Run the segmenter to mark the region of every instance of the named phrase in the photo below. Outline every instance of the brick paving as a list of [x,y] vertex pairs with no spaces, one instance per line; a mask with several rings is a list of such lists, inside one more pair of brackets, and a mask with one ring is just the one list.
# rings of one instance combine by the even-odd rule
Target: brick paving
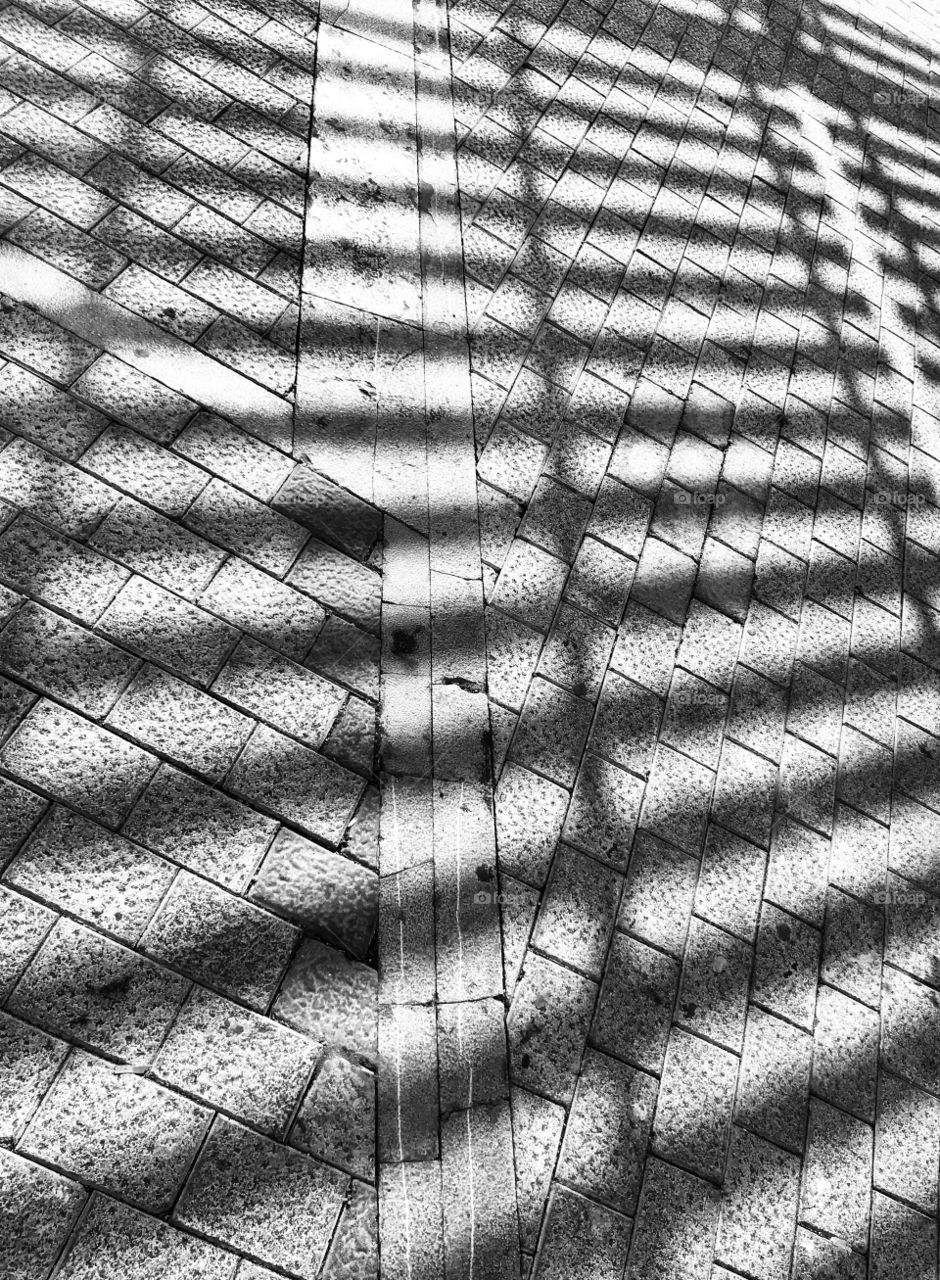
[[0,1273],[15,1278],[394,1280],[937,1280],[940,1125],[940,599],[935,588],[940,468],[940,138],[932,6],[764,0],[539,0],[314,4],[301,0],[26,0],[0,7],[0,1156],[5,1214]]

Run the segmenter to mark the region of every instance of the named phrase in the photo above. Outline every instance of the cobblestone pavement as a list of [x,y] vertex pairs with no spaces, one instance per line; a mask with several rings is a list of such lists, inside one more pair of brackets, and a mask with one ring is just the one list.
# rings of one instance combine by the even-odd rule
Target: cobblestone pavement
[[17,1280],[263,1280],[731,1280],[937,1280],[940,1134],[940,202],[940,117],[932,108],[940,34],[932,6],[749,0],[456,1],[447,13],[432,0],[25,0],[0,7],[0,1090],[0,1275]]

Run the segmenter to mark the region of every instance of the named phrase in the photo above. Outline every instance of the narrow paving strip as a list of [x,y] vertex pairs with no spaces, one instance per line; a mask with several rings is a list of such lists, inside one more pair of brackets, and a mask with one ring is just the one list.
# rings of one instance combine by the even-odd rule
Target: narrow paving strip
[[329,480],[293,438],[317,10],[297,2],[36,3],[0,8],[0,730],[0,1184],[4,1210],[0,1272],[13,1280],[95,1277],[366,1280],[377,1273],[376,1071],[378,1056],[379,797],[375,753],[380,664],[382,513]]
[[507,981],[513,1128],[524,1273],[542,1280],[815,1280],[937,1276],[937,1176],[940,1139],[940,601],[936,589],[940,463],[938,26],[935,6],[705,0],[654,6],[642,0],[456,0],[450,11],[487,609],[488,682],[496,757],[499,890]]

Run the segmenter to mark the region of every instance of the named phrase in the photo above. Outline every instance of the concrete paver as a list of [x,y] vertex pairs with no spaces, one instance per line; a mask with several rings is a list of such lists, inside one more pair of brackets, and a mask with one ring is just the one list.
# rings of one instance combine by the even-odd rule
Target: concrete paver
[[490,1280],[784,1280],[937,1277],[938,995],[938,440],[936,15],[930,4],[848,0],[471,0],[365,3],[24,0],[0,8],[0,1140],[13,1227],[0,1242],[1,1268],[25,1280],[115,1274],[328,1280]]

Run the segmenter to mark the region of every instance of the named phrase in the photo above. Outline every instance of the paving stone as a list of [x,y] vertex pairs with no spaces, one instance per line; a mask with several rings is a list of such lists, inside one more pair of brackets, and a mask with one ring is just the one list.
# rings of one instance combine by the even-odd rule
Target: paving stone
[[564,562],[527,543],[516,539],[501,570],[492,602],[508,613],[544,632],[549,629],[556,604],[564,585],[567,574],[567,567]]
[[113,489],[25,440],[14,439],[0,453],[0,479],[5,497],[19,508],[32,512],[70,536],[82,539],[94,530],[117,502],[120,495]]
[[622,1275],[630,1240],[631,1226],[629,1219],[587,1198],[561,1187],[554,1187],[549,1202],[542,1245],[531,1274],[533,1280],[587,1280],[590,1276],[600,1280],[613,1280]]
[[14,1145],[54,1079],[67,1052],[67,1046],[31,1026],[5,1014],[0,1014],[0,1096],[3,1100],[4,1117],[0,1125],[0,1135],[6,1145]]
[[253,897],[301,924],[307,930],[328,941],[347,947],[355,953],[364,955],[368,950],[376,925],[378,885],[376,877],[354,863],[283,828],[270,849],[252,890]]
[[703,766],[661,745],[657,750],[645,794],[641,818],[642,824],[664,839],[677,845],[693,856],[699,856],[704,835],[707,811],[714,781],[714,774]]
[[780,1275],[789,1263],[793,1242],[800,1176],[800,1161],[794,1156],[781,1151],[762,1139],[734,1127],[721,1210],[721,1218],[715,1249],[716,1257],[746,1273],[765,1280]]
[[591,1032],[591,1043],[596,1047],[656,1074],[661,1072],[679,977],[679,967],[670,957],[622,934],[615,932]]
[[233,762],[244,745],[251,730],[250,720],[181,681],[148,664],[133,680],[108,717],[109,724],[143,742],[158,752],[214,780],[219,780]]
[[[3,764],[13,774],[68,801],[77,808],[111,825],[116,825],[154,772],[156,760],[148,753],[65,709],[43,700],[36,705],[0,753]],[[55,753],[49,751],[49,742],[56,743]]]
[[642,1173],[642,1153],[646,1147],[656,1104],[657,1085],[655,1080],[612,1058],[587,1050],[557,1167],[557,1176],[580,1191],[625,1213],[631,1213],[635,1210]]
[[185,980],[161,969],[114,942],[75,923],[61,918],[43,943],[9,999],[8,1007],[51,1031],[116,1056],[133,1060],[151,1058],[189,988]]
[[579,759],[590,721],[591,711],[588,705],[541,678],[532,682],[512,748],[512,756],[521,764],[537,770],[563,786],[569,786],[573,783]]
[[364,1280],[378,1275],[378,1223],[377,1196],[374,1188],[354,1181],[324,1265],[324,1280]]
[[503,770],[495,798],[497,840],[501,870],[540,887],[546,879],[554,847],[559,835],[568,801],[567,793],[553,783],[511,762]]
[[811,1035],[753,1005],[749,1005],[735,1115],[736,1120],[770,1140],[791,1150],[801,1151],[803,1147],[813,1042]]
[[377,1158],[381,1167],[391,1163],[438,1157],[440,1152],[437,1027],[433,1009],[429,1005],[402,1004],[382,1005],[378,1009],[377,1139],[378,1143]]
[[268,1006],[299,934],[292,926],[184,871],[179,875],[147,929],[140,945],[157,959],[262,1011]]
[[0,578],[9,585],[30,594],[86,623],[94,623],[130,575],[124,569],[87,548],[57,535],[25,517],[19,517],[0,537]]
[[638,603],[664,616],[678,626],[684,624],[696,578],[696,566],[694,560],[660,540],[650,537],[644,542],[631,592],[632,598]]
[[11,732],[37,702],[37,696],[19,684],[0,676],[0,740],[9,737]]
[[811,1103],[808,1141],[800,1215],[802,1221],[827,1233],[845,1239],[854,1249],[863,1250],[867,1242],[871,1198],[872,1134],[871,1127],[814,1098]]
[[96,1193],[92,1198],[91,1205],[69,1247],[60,1274],[70,1280],[89,1280],[114,1268],[133,1274],[143,1280],[175,1280],[179,1277],[190,1276],[203,1280],[230,1280],[233,1259],[231,1254],[118,1202]]
[[300,826],[315,836],[334,844],[339,843],[365,784],[360,778],[296,742],[260,724],[255,730],[229,776],[228,784],[234,792]]
[[556,851],[532,939],[533,946],[553,957],[596,978],[600,976],[614,922],[622,883],[620,877],[588,857],[561,844]]
[[766,898],[789,912],[800,916],[817,927],[822,925],[828,875],[829,843],[824,837],[786,818],[776,820],[772,831],[770,855],[764,893]]
[[206,473],[168,452],[146,437],[124,427],[113,425],[100,435],[82,456],[82,465],[111,484],[156,507],[169,516],[178,518],[205,487],[209,478]]
[[563,1108],[527,1090],[512,1088],[512,1113],[513,1137],[516,1165],[516,1189],[520,1226],[520,1242],[523,1249],[534,1249],[537,1244],[539,1229],[562,1137],[566,1116]]
[[325,612],[315,601],[267,574],[240,560],[228,559],[199,599],[202,606],[295,660],[300,660],[307,654],[325,621]]
[[846,1242],[836,1238],[828,1239],[798,1226],[795,1242],[793,1272],[794,1280],[865,1280],[867,1265],[865,1257],[852,1252]]
[[912,1273],[928,1276],[936,1273],[937,1231],[935,1221],[875,1191],[872,1208],[871,1274],[885,1280]]
[[160,902],[175,875],[175,868],[161,859],[62,807],[53,807],[32,838],[8,868],[5,881],[126,941],[135,941]]
[[509,1041],[511,1078],[514,1084],[536,1088],[554,1100],[567,1104],[572,1097],[597,990],[594,983],[530,952],[526,956],[509,1011],[507,1029]]
[[30,899],[0,886],[0,901],[3,907],[0,923],[0,991],[6,997],[48,933],[56,918],[54,913]]
[[0,1148],[0,1178],[10,1227],[0,1244],[0,1261],[8,1275],[25,1278],[47,1274],[79,1215],[87,1194],[82,1187],[59,1174]]
[[750,942],[755,936],[764,880],[765,854],[760,848],[713,824],[709,824],[698,882],[695,891],[695,910],[697,915]]
[[738,1069],[738,1058],[705,1041],[676,1030],[670,1040],[661,1081],[652,1143],[658,1153],[711,1180],[719,1180],[722,1174],[731,1125],[731,1112]]
[[723,746],[716,783],[712,815],[715,819],[753,843],[766,847],[770,840],[773,821],[773,810],[777,781],[777,768],[764,758],[727,740]]
[[0,666],[82,712],[97,718],[107,712],[127,684],[137,667],[136,661],[104,641],[65,619],[28,601],[13,617],[0,636]]
[[812,1028],[816,981],[819,963],[820,934],[796,918],[788,915],[766,903],[762,910],[755,964],[754,997],[770,1009],[807,1028]]
[[700,602],[692,601],[682,635],[678,656],[679,664],[694,674],[725,691],[730,690],[735,663],[741,643],[741,627],[733,620]]
[[74,1052],[21,1139],[20,1149],[158,1215],[169,1211],[206,1131],[210,1116],[204,1109],[133,1073],[117,1073],[108,1065],[83,1054]]
[[315,747],[321,745],[345,699],[344,691],[310,671],[296,665],[257,642],[246,638],[236,648],[212,686],[214,693]]
[[636,836],[617,921],[619,928],[681,959],[691,914],[698,870],[695,861],[641,830]]
[[376,1057],[376,976],[374,971],[313,939],[303,942],[286,975],[271,1013],[307,1035],[327,1045],[371,1061]]
[[314,539],[308,543],[288,576],[288,582],[312,596],[329,609],[337,612],[357,624],[373,631],[378,629],[381,588],[379,577],[374,571],[329,546]]
[[383,1265],[396,1280],[401,1280],[409,1274],[429,1280],[443,1271],[443,1240],[441,1198],[441,1167],[438,1161],[426,1160],[385,1167],[379,1174],[380,1213],[383,1224]]
[[174,1214],[174,1220],[211,1238],[310,1280],[317,1275],[343,1202],[346,1179],[305,1156],[221,1118],[217,1120]]
[[162,765],[128,817],[123,829],[125,835],[145,846],[173,858],[194,871],[233,889],[240,889],[257,866],[277,827],[275,820],[247,808],[229,797],[166,765]]
[[324,623],[308,655],[307,664],[331,679],[351,687],[364,696],[374,699],[378,697],[379,644],[375,637],[340,618],[331,616]]
[[431,1000],[436,990],[434,942],[434,863],[429,861],[383,876],[379,883],[379,934],[378,939],[380,1000],[394,1004]]
[[932,1156],[940,1129],[940,1102],[903,1080],[883,1071],[880,1078],[873,1175],[874,1185],[889,1193],[913,1202],[926,1212],[932,1210],[937,1190],[937,1173]]
[[797,628],[790,620],[756,600],[751,606],[745,628],[742,649],[742,660],[762,675],[781,684],[788,683],[796,648]]
[[66,458],[75,460],[105,427],[106,419],[99,413],[25,369],[11,363],[0,370],[3,407],[0,411],[0,423],[10,430]]
[[665,1259],[668,1263],[675,1280],[704,1280],[710,1268],[719,1213],[718,1195],[713,1187],[692,1175],[656,1159],[647,1160],[639,1211],[634,1226],[628,1274],[632,1280],[658,1280]]
[[940,1036],[937,1031],[935,1010],[940,1006],[940,995],[932,988],[920,983],[902,971],[886,968],[883,978],[882,1029],[882,1062],[890,1069],[923,1088],[933,1089],[940,1056]]
[[693,917],[690,928],[676,1010],[676,1022],[689,1030],[714,1040],[735,1052],[739,1052],[743,1040],[748,981],[751,963],[751,948],[739,940]]
[[[518,1223],[514,1198],[514,1166],[512,1156],[509,1105],[505,1103],[493,1106],[478,1106],[464,1112],[453,1112],[442,1123],[442,1162],[443,1210],[449,1229],[445,1234],[445,1262],[450,1272],[457,1266],[470,1266],[465,1260],[468,1248],[486,1258],[489,1274],[510,1279],[518,1274]],[[464,1192],[472,1177],[475,1190],[472,1200]],[[474,1177],[474,1170],[486,1170],[486,1176],[479,1182]]]
[[879,1020],[876,1013],[827,986],[822,985],[817,993],[813,1079],[814,1092],[833,1104],[871,1122],[874,1118],[879,1032]]
[[644,776],[649,770],[662,718],[663,701],[647,688],[609,672],[604,682],[590,739],[591,748],[621,766]]
[[539,669],[547,677],[580,697],[596,697],[601,684],[614,641],[614,631],[599,626],[596,620],[562,603],[558,611],[540,659]]
[[822,979],[846,993],[875,1007],[880,1004],[882,958],[885,923],[882,911],[831,887],[828,892],[826,922],[823,943]]
[[98,629],[132,651],[144,657],[154,659],[178,674],[197,683],[208,684],[235,643],[238,634],[224,622],[180,599],[156,584],[139,577],[132,577],[123,587],[98,621]]
[[42,797],[4,778],[0,778],[0,866],[5,865],[35,825],[45,809],[46,804]]
[[589,752],[583,758],[564,831],[565,839],[622,871],[625,867],[640,805],[642,784],[632,775]]
[[282,1133],[314,1066],[318,1050],[310,1041],[273,1022],[249,1012],[212,993],[197,989],[176,1019],[160,1049],[153,1066],[154,1075],[163,1082],[210,1105],[224,1109],[267,1133]]
[[572,604],[593,614],[615,627],[621,619],[635,574],[634,562],[607,545],[593,538],[585,538],[577,552],[565,590],[565,598]]
[[505,1031],[503,1006],[495,998],[441,1005],[438,1010],[438,1057],[441,1109],[444,1114],[456,1109],[496,1103],[509,1098],[509,1088],[506,1067]]
[[626,608],[611,661],[612,668],[663,697],[667,693],[682,632],[677,625],[631,601]]
[[225,558],[224,552],[140,504],[125,498],[107,517],[90,538],[91,545],[109,557],[192,601],[205,589]]

